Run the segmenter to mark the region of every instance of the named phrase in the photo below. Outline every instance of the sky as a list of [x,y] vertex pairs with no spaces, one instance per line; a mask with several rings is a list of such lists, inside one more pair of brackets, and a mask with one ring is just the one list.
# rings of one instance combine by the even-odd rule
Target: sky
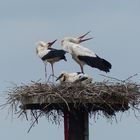
[[[61,49],[60,41],[67,36],[72,36],[76,37],[90,30],[91,32],[88,37],[94,37],[94,39],[82,44],[84,46],[95,52],[95,53],[111,62],[112,66],[111,72],[107,74],[96,69],[85,66],[85,72],[93,77],[94,81],[101,81],[105,78],[99,74],[102,74],[123,80],[134,74],[138,73],[138,76],[132,78],[134,81],[139,83],[140,75],[139,55],[140,49],[139,37],[140,33],[140,7],[140,0],[105,0],[82,0],[68,0],[70,1],[62,0],[57,1],[55,0],[2,0],[0,6],[0,36],[1,40],[0,53],[0,63],[1,67],[0,72],[0,104],[6,103],[5,97],[7,89],[14,83],[18,85],[22,83],[27,84],[32,81],[36,81],[40,79],[44,80],[44,66],[40,59],[37,57],[35,49],[37,41],[52,41],[58,38],[58,41],[54,44],[54,48]],[[8,110],[4,110],[0,110],[0,137],[6,140],[14,139],[27,140],[37,140],[41,138],[46,139],[52,139],[63,140],[63,122],[58,127],[45,119],[46,118],[41,118],[39,124],[34,127],[29,134],[27,133],[30,123],[24,120],[18,119],[15,114],[12,121],[10,114],[7,118]],[[135,117],[133,111],[125,113],[120,121],[121,112],[118,116],[118,121],[109,122],[106,118],[100,117],[95,122],[93,118],[90,119],[90,140],[100,139],[117,140],[125,140],[123,139],[132,140],[138,140],[139,138],[140,122]],[[80,70],[79,66],[72,60],[70,55],[67,54],[68,62],[61,61],[55,65],[55,75],[59,75],[63,71],[74,72]],[[48,73],[51,73],[50,65],[47,66]]]

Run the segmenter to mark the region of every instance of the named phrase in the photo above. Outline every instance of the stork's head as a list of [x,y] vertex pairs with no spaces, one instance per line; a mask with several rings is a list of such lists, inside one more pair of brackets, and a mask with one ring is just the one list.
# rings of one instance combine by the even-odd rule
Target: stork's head
[[68,41],[72,43],[79,44],[85,41],[92,39],[92,37],[88,38],[83,38],[90,33],[90,31],[76,38],[74,37],[69,37],[63,38],[65,39],[61,41],[62,46],[64,41]]
[[51,47],[56,41],[55,39],[54,41],[50,42],[47,43],[43,41],[39,41],[37,44],[36,52],[39,53],[37,52],[42,51]]
[[65,82],[68,75],[68,73],[66,72],[62,72],[58,78],[55,80],[58,81],[58,79],[61,83]]
[[37,44],[36,51],[37,55],[40,51],[42,51],[46,48],[47,44],[43,41],[39,41]]
[[39,46],[43,48],[44,47],[47,45],[44,41],[39,41],[37,44],[37,46]]

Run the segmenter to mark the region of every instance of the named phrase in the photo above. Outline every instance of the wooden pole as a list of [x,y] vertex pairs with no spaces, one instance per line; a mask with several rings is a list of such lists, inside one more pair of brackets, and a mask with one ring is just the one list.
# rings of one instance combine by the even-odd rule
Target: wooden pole
[[84,117],[84,140],[89,140],[89,117],[87,112],[85,112],[83,113]]
[[[65,140],[89,140],[89,123],[88,112],[83,111],[79,110],[72,110],[68,113],[64,113],[64,124]],[[67,133],[68,130],[68,135]]]
[[67,111],[65,111],[64,114],[64,140],[69,140],[69,115]]

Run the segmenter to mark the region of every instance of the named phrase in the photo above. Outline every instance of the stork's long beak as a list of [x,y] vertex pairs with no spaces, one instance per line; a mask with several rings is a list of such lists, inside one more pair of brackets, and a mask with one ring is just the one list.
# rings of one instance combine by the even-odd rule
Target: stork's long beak
[[80,43],[94,38],[91,37],[91,38],[82,39],[92,31],[88,31],[88,32],[79,37],[78,36],[79,42]]
[[53,41],[48,43],[50,48],[57,40],[57,39]]
[[55,80],[57,81],[64,75],[62,74]]
[[91,38],[81,39],[80,38],[79,43],[89,40],[93,39],[92,36]]
[[88,32],[84,34],[77,38],[82,39],[83,38],[91,32],[92,31],[88,31]]

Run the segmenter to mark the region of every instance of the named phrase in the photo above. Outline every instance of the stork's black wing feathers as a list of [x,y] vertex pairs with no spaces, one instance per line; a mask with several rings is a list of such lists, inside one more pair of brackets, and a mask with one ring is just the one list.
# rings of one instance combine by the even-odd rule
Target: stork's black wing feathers
[[79,60],[83,61],[88,65],[92,67],[98,68],[100,70],[107,72],[109,72],[112,66],[111,63],[110,63],[104,59],[101,58],[97,56],[96,57],[84,56],[78,56]]
[[52,49],[50,49],[50,53],[49,51],[46,55],[45,54],[42,58],[43,61],[49,59],[51,59],[57,57],[61,59],[65,59],[63,60],[67,61],[65,56],[66,52],[67,51],[62,50]]

